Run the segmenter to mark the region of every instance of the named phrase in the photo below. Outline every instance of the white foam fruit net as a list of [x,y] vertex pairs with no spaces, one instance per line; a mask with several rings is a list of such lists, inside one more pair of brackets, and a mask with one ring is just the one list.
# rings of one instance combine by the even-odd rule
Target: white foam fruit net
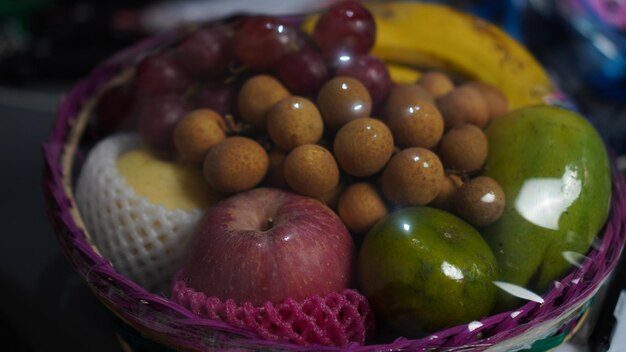
[[103,256],[111,262],[117,271],[149,290],[155,291],[168,292],[172,277],[181,266],[186,246],[194,227],[200,219],[201,211],[197,209],[190,211],[179,209],[171,210],[159,204],[151,203],[147,198],[137,195],[118,172],[116,161],[121,154],[139,146],[140,142],[135,134],[121,134],[109,137],[98,144],[90,153],[78,179],[76,197],[77,206],[93,242]]

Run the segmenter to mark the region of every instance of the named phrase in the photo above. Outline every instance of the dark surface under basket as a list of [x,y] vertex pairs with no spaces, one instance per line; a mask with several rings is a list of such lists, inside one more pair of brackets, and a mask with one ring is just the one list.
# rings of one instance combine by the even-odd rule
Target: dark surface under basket
[[2,147],[0,153],[3,165],[0,181],[4,186],[0,208],[3,215],[0,224],[0,324],[1,351],[78,351],[111,352],[122,351],[116,340],[110,312],[97,301],[68,262],[55,237],[46,215],[41,183],[42,159],[41,146],[54,122],[54,115],[60,95],[69,87],[59,84],[50,85],[46,84],[16,89],[0,88],[0,126]]
[[[70,213],[72,202],[64,190],[60,163],[71,127],[86,101],[117,73],[145,51],[151,48],[169,43],[175,36],[171,33],[153,38],[117,55],[94,70],[87,79],[78,83],[62,102],[55,126],[44,148],[46,162],[44,173],[44,190],[49,207],[49,216],[57,233],[59,241],[70,261],[96,296],[110,309],[131,325],[149,337],[166,344],[194,350],[204,350],[207,345],[242,349],[269,348],[280,350],[302,350],[306,348],[260,340],[252,333],[231,327],[223,323],[199,318],[161,296],[151,294],[115,271],[108,262],[95,253]],[[518,309],[520,313],[513,316],[508,312],[485,318],[477,329],[469,331],[466,324],[438,332],[428,338],[413,341],[401,339],[385,346],[348,346],[345,350],[414,349],[430,347],[437,348],[451,348],[474,344],[482,348],[505,340],[537,324],[555,318],[578,304],[584,304],[588,300],[615,265],[625,240],[623,227],[626,216],[624,184],[622,175],[615,172],[613,206],[611,216],[604,232],[603,240],[598,248],[592,250],[582,267],[561,280],[561,286],[552,290],[544,297],[546,301],[543,305],[531,302]],[[335,348],[314,348],[314,350],[338,350]],[[489,337],[483,340],[478,339],[481,335]]]

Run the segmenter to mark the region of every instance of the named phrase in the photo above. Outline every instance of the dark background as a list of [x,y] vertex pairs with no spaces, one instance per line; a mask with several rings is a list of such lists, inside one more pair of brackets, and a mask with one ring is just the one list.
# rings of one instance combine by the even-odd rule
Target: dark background
[[117,341],[112,316],[91,294],[64,256],[47,219],[41,186],[42,164],[41,146],[52,126],[60,97],[79,78],[86,75],[101,60],[145,35],[134,23],[133,11],[148,3],[139,1],[0,1],[0,158],[1,162],[0,183],[2,185],[0,235],[0,350],[8,351],[122,351]]
[[[112,316],[90,293],[63,255],[46,217],[41,187],[42,160],[41,147],[53,123],[59,99],[78,78],[85,76],[99,61],[150,33],[139,21],[140,13],[151,1],[74,1],[32,0],[14,1],[0,0],[0,177],[2,192],[0,199],[0,345],[0,349],[8,351],[122,351],[115,334],[116,324]],[[556,81],[594,123],[618,154],[625,153],[626,115],[623,75],[609,77],[602,72],[602,60],[594,59],[593,46],[554,8],[534,8],[527,3],[514,6],[508,1],[453,1],[456,5],[464,7],[501,24],[513,35],[527,44],[548,69]],[[606,335],[609,327],[603,326],[600,335]],[[619,282],[611,291],[618,292]]]

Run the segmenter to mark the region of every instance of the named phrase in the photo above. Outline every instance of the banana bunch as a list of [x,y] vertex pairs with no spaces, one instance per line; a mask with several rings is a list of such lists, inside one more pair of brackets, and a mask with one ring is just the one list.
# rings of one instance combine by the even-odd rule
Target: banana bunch
[[[432,69],[441,70],[459,78],[480,80],[497,86],[505,93],[512,109],[528,105],[544,103],[546,98],[555,90],[548,76],[541,66],[526,49],[496,26],[444,5],[414,2],[383,2],[365,4],[374,16],[377,28],[377,37],[372,53],[388,63],[393,80],[404,82],[420,75],[418,71],[412,70]],[[303,25],[306,30],[311,31],[316,20],[315,16],[308,19]]]

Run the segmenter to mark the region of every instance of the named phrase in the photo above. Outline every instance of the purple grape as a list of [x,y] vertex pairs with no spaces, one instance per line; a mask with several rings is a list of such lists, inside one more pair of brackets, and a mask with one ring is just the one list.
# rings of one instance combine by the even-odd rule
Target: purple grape
[[135,84],[139,92],[144,95],[151,95],[177,93],[185,89],[189,83],[189,79],[187,75],[179,66],[176,60],[168,53],[162,53],[146,57],[139,62],[136,67],[135,78]]
[[223,115],[227,114],[236,115],[237,97],[237,87],[235,84],[215,83],[213,84],[209,84],[201,88],[193,97],[193,104],[195,108],[209,108]]
[[375,107],[380,106],[385,100],[392,86],[392,82],[386,65],[379,59],[370,55],[359,55],[351,57],[348,60],[340,62],[334,76],[347,76],[352,77],[360,81],[368,90],[372,99],[372,102]]
[[278,77],[292,93],[302,95],[313,94],[317,92],[321,86],[328,78],[328,70],[324,60],[320,53],[314,49],[306,48],[295,53],[289,54],[282,59],[278,68]]
[[144,144],[163,157],[171,154],[173,150],[173,131],[176,124],[184,115],[187,110],[186,101],[179,95],[169,94],[165,95],[153,96],[142,102],[142,106],[139,113],[138,128],[139,134]]
[[99,100],[96,109],[96,114],[95,121],[97,130],[102,133],[107,134],[111,133],[119,129],[124,125],[128,125],[133,116],[136,111],[136,96],[135,91],[130,83],[112,88],[104,93]]
[[359,2],[350,0],[338,3],[322,14],[316,24],[312,34],[313,41],[319,46],[324,57],[328,60],[334,62],[338,56],[347,55],[365,54],[369,52],[374,43],[376,31],[374,19],[369,11],[362,6]]
[[254,16],[243,19],[235,33],[234,46],[235,55],[240,62],[253,69],[262,70],[271,69],[277,66],[281,58],[288,53],[297,49],[298,41],[297,31],[279,19],[271,16]]
[[177,48],[177,58],[180,66],[190,74],[202,77],[217,77],[226,75],[228,66],[233,57],[232,48],[233,32],[229,27],[223,26],[208,27],[199,29],[182,41]]

